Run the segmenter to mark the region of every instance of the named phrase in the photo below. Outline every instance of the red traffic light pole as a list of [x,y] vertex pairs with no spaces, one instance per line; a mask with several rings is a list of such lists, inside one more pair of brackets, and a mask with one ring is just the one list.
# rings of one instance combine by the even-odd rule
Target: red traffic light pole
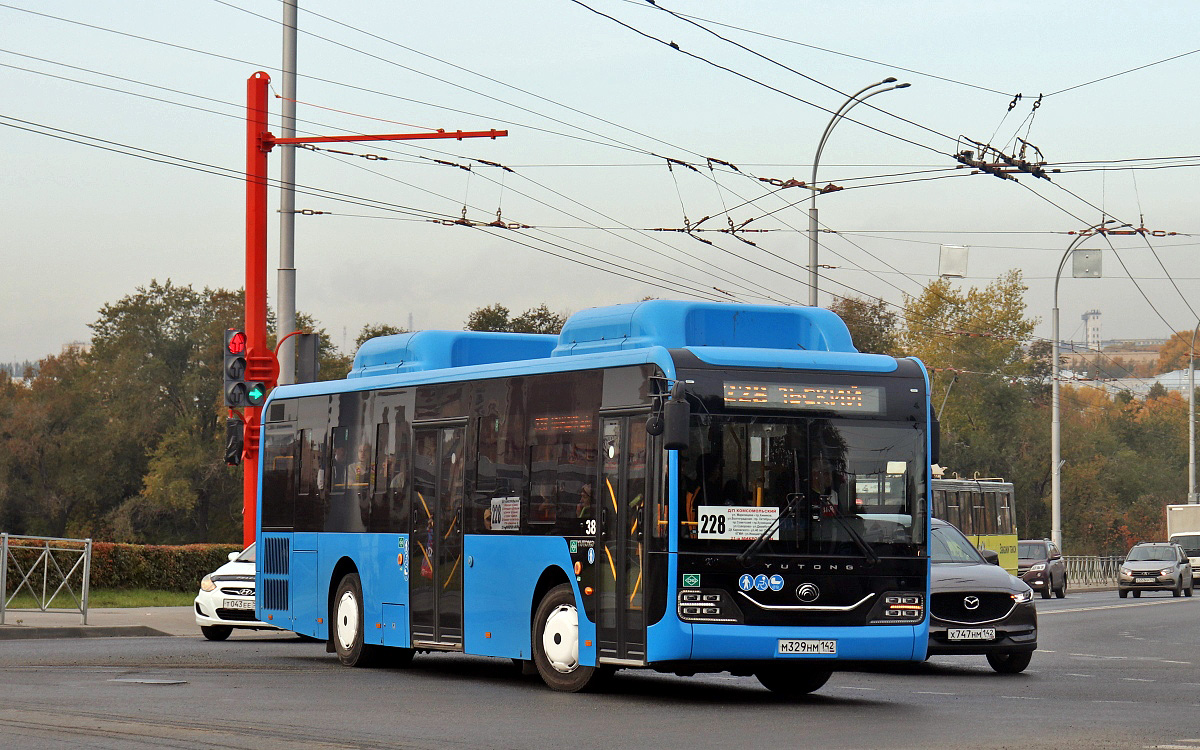
[[[268,104],[269,74],[259,71],[247,79],[246,205],[246,238],[245,329],[247,337],[246,378],[263,382],[272,388],[277,384],[279,365],[274,353],[267,344],[267,222],[268,154],[275,145],[294,145],[310,143],[395,140],[494,138],[508,136],[506,130],[435,132],[408,134],[331,136],[307,138],[275,138],[268,130]],[[243,494],[244,530],[243,543],[247,547],[255,538],[258,485],[258,451],[262,408],[257,406],[244,409]]]

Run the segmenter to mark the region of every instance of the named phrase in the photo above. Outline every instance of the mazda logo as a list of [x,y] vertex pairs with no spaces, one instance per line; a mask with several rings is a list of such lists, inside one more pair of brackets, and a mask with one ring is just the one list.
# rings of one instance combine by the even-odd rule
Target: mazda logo
[[814,602],[819,596],[819,590],[817,586],[811,583],[802,583],[796,590],[796,595],[798,599],[804,602]]
[[980,605],[979,597],[971,595],[972,596],[966,596],[963,601],[963,606],[968,610],[976,610]]

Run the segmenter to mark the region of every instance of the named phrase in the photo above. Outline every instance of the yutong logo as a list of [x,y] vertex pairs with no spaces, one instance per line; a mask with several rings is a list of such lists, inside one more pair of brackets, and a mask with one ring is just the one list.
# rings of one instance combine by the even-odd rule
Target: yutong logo
[[802,583],[796,590],[796,595],[798,599],[804,602],[813,602],[818,598],[820,593],[818,587],[811,583]]
[[976,596],[970,595],[963,598],[963,606],[968,610],[976,610],[980,605],[980,599]]

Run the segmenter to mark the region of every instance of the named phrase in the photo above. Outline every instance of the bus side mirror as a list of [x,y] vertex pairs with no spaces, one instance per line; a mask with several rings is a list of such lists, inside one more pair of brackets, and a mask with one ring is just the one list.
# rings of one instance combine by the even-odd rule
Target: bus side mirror
[[690,406],[683,392],[681,383],[677,382],[663,408],[664,432],[664,449],[669,450],[679,450],[686,449],[689,444]]

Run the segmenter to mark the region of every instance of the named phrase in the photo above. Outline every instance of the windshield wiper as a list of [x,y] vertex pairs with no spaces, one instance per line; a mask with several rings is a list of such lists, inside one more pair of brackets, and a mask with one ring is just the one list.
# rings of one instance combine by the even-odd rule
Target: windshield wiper
[[798,503],[806,496],[802,493],[788,493],[787,501],[774,521],[740,554],[735,558],[740,562],[744,563],[752,557],[768,538],[778,530],[782,520],[794,514]]
[[835,503],[824,503],[823,506],[828,506],[833,508],[833,513],[830,517],[839,522],[840,526],[845,530],[855,544],[867,559],[870,565],[876,564],[880,561],[880,557],[851,524],[848,523],[842,514],[840,509]]

